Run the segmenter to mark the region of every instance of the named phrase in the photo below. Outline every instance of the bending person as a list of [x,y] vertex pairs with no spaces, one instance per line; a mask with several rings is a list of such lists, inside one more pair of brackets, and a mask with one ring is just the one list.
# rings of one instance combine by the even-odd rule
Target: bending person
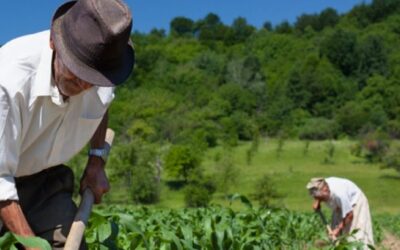
[[312,178],[306,187],[309,191],[311,196],[315,199],[313,206],[313,210],[319,210],[321,206],[321,202],[325,202],[332,210],[332,231],[329,236],[333,238],[345,234],[350,234],[353,230],[357,229],[358,231],[347,239],[351,241],[357,241],[365,243],[364,249],[368,249],[368,245],[374,245],[372,225],[368,201],[366,197],[359,187],[349,180],[342,178],[330,177],[328,178]]

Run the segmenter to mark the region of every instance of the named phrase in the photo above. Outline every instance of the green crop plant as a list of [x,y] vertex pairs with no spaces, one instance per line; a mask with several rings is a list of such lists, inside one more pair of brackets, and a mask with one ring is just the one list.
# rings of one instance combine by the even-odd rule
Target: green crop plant
[[241,211],[235,211],[230,208],[215,206],[204,208],[171,210],[140,207],[133,208],[120,206],[111,206],[106,209],[95,211],[90,221],[86,236],[90,249],[193,249],[230,249],[234,250],[249,249],[317,249],[315,242],[319,240],[325,242],[324,249],[346,249],[355,244],[347,242],[344,238],[335,246],[330,243],[327,237],[322,224],[317,216],[311,213],[302,213],[285,210],[253,209],[250,203],[248,209]]

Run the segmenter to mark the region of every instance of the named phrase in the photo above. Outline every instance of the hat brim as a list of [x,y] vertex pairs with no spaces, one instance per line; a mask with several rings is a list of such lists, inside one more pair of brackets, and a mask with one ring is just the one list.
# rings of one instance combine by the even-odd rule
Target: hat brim
[[75,0],[64,4],[58,8],[53,17],[51,30],[52,34],[52,37],[56,52],[57,52],[65,66],[74,74],[79,78],[87,82],[97,86],[112,87],[120,84],[126,81],[130,75],[134,67],[135,57],[134,48],[130,42],[127,43],[125,51],[123,54],[122,62],[120,67],[110,70],[101,70],[93,68],[84,63],[75,56],[69,49],[65,42],[63,32],[61,28],[61,24],[65,13],[77,2]]
[[322,177],[317,177],[315,178],[311,178],[311,180],[307,183],[306,188],[309,189],[319,189],[321,184],[325,182],[325,179]]

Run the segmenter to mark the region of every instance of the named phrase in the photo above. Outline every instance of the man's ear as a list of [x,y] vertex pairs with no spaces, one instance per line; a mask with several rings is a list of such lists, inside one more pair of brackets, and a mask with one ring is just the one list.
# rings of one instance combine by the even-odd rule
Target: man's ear
[[55,50],[54,42],[53,41],[52,36],[51,34],[49,44],[51,49],[54,50]]

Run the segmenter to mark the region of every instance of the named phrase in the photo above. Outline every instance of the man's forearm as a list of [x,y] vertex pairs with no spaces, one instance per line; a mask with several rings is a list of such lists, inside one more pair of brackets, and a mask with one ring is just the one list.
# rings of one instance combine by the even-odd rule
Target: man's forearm
[[90,144],[91,148],[100,148],[104,147],[105,137],[108,125],[108,111],[106,111],[101,122],[95,132],[90,141]]
[[[81,192],[83,192],[86,188],[90,188],[93,193],[95,197],[95,203],[97,204],[101,202],[101,199],[104,194],[109,191],[109,185],[104,168],[105,164],[105,160],[100,156],[90,155],[88,161],[87,165],[85,169],[84,174],[81,180]],[[108,112],[106,112],[103,119],[99,125],[90,141],[90,145],[92,149],[97,148],[104,148],[105,139],[108,123]]]
[[352,221],[353,217],[353,212],[349,212],[343,220],[338,224],[337,229],[339,229],[339,231],[342,231],[345,227],[346,225],[350,225]]
[[353,211],[349,212],[346,216],[343,221],[344,222],[343,225],[343,229],[346,225],[350,225],[352,223],[353,217],[353,212],[351,212]]
[[0,217],[4,225],[5,226],[6,226],[8,230],[16,234],[24,236],[34,236],[34,234],[27,221],[18,202],[16,201],[0,201]]

